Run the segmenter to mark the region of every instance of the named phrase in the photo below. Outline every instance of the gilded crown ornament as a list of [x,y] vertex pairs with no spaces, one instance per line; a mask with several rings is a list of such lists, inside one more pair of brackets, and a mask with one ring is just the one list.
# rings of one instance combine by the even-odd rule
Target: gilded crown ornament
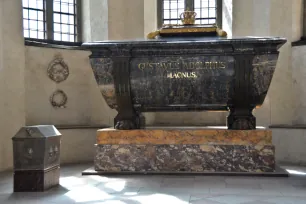
[[185,12],[181,13],[180,18],[184,26],[185,25],[191,25],[195,24],[195,20],[196,20],[197,13],[193,11],[189,11],[189,10],[188,8]]
[[148,39],[155,39],[158,37],[183,37],[187,36],[191,37],[208,36],[213,36],[226,37],[227,33],[216,25],[216,24],[211,25],[207,25],[195,24],[197,14],[195,11],[191,11],[187,8],[183,13],[181,13],[179,17],[180,17],[182,24],[163,24],[163,26],[158,30],[149,33],[147,36]]

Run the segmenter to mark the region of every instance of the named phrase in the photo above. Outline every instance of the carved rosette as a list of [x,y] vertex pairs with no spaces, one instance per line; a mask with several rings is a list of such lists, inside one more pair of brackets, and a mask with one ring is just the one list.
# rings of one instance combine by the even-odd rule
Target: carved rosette
[[56,161],[59,155],[59,148],[56,144],[55,146],[50,146],[48,153],[48,161],[50,164]]
[[51,62],[48,67],[47,72],[48,75],[50,79],[57,83],[60,83],[64,81],[68,78],[69,74],[69,69],[67,65],[61,57],[57,57],[52,61]]
[[33,148],[26,148],[25,150],[25,154],[24,154],[26,159],[32,160],[31,159],[33,158],[33,154],[34,154]]

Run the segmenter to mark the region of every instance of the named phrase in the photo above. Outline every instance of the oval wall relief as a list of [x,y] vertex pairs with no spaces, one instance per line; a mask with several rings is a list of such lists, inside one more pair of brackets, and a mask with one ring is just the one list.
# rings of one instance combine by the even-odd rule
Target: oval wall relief
[[57,83],[63,82],[64,81],[68,78],[69,74],[69,69],[67,65],[63,60],[63,58],[59,57],[58,57],[51,61],[51,62],[48,67],[47,72],[49,78]]
[[67,99],[68,101],[67,95],[63,92],[65,91],[60,90],[56,90],[51,96],[50,99],[51,105],[56,108],[65,108],[66,103],[67,105]]

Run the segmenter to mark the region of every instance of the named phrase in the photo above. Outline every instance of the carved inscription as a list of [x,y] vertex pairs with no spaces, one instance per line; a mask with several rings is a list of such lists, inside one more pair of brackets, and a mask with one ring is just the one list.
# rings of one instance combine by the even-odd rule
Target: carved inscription
[[174,73],[170,72],[171,73],[167,73],[167,78],[171,78],[169,79],[176,78],[196,78],[198,77],[196,73],[194,72],[178,72]]
[[[198,78],[197,72],[194,71],[199,70],[206,70],[221,69],[225,69],[226,67],[226,62],[222,61],[191,61],[187,62],[182,60],[176,60],[178,61],[162,62],[150,62],[138,63],[137,68],[143,71],[147,69],[161,69],[167,71],[166,77],[171,79],[173,78],[177,79],[184,78]],[[180,70],[185,70],[183,71],[178,71]]]
[[130,66],[131,67],[130,72],[132,99],[134,104],[139,104],[144,107],[147,105],[159,107],[163,106],[177,106],[209,104],[222,105],[227,103],[231,96],[232,91],[231,88],[234,81],[234,58],[231,56],[198,56],[194,57],[158,57],[136,58],[132,59]]

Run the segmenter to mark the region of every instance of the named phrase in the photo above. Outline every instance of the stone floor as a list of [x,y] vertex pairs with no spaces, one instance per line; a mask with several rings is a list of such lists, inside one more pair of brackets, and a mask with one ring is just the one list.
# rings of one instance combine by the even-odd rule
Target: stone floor
[[306,204],[306,167],[282,166],[292,174],[289,178],[238,177],[202,176],[96,176],[81,176],[81,172],[91,166],[89,165],[72,165],[62,167],[60,182],[61,186],[44,193],[12,193],[12,178],[11,173],[0,173],[0,204],[55,204],[59,203],[66,204],[74,203],[87,204],[171,204]]

